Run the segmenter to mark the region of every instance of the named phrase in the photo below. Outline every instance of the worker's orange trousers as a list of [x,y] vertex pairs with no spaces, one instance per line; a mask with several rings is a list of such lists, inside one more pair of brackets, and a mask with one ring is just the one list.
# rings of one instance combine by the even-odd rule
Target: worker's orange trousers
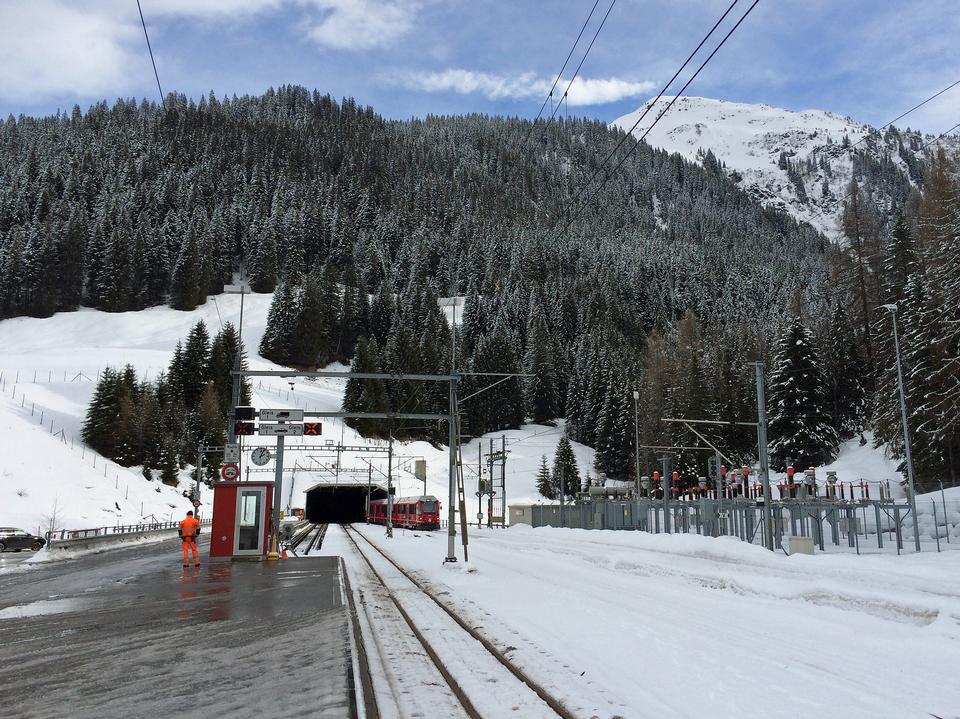
[[197,543],[194,539],[182,541],[183,555],[184,566],[188,564],[188,552],[192,552],[194,564],[198,564],[199,562]]

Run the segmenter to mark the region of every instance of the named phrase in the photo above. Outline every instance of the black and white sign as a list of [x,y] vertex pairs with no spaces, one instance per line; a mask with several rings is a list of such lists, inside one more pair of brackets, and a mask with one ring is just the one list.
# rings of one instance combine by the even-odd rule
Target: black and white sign
[[238,443],[227,443],[224,447],[224,463],[238,463],[240,460],[240,447]]
[[262,436],[303,436],[303,424],[260,424],[258,427],[258,434]]
[[251,454],[251,461],[258,466],[264,466],[271,460],[272,456],[270,450],[266,447],[256,447]]
[[304,417],[304,410],[296,408],[294,409],[261,409],[259,412],[259,418],[261,422],[275,422],[279,421],[294,422],[302,422]]

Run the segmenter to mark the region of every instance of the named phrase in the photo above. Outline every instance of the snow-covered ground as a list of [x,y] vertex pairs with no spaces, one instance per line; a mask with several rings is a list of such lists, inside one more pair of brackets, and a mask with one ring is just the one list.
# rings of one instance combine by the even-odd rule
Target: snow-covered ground
[[[445,534],[397,530],[393,539],[385,539],[382,527],[357,525],[361,531],[403,564],[425,578],[461,613],[521,665],[579,716],[619,717],[848,717],[960,717],[960,688],[955,671],[960,662],[960,599],[956,579],[960,566],[960,552],[860,557],[847,555],[787,557],[727,538],[518,527],[471,532],[470,564],[443,565]],[[351,574],[361,569],[338,539],[339,528],[331,527],[322,551],[345,554]]]
[[[140,376],[153,377],[167,368],[175,346],[201,318],[213,334],[223,322],[239,322],[240,297],[222,294],[189,313],[158,307],[138,312],[113,314],[90,310],[60,314],[48,319],[19,318],[0,321],[0,429],[3,433],[4,462],[0,466],[0,525],[20,526],[31,531],[48,528],[53,519],[58,528],[76,528],[169,519],[188,507],[179,490],[143,480],[139,468],[124,469],[82,448],[78,436],[97,375],[106,366],[134,365]],[[561,421],[555,426],[529,425],[467,441],[462,449],[469,519],[475,519],[478,508],[475,492],[493,438],[496,451],[505,439],[508,455],[506,483],[509,504],[544,502],[536,489],[536,473],[542,455],[551,461],[564,426]],[[284,505],[303,508],[307,489],[320,481],[366,481],[367,460],[373,463],[375,480],[385,481],[386,457],[362,452],[343,452],[338,459],[335,451],[296,451],[297,445],[318,443],[315,438],[287,439]],[[266,378],[253,380],[253,403],[259,407],[296,407],[325,411],[340,409],[345,382],[333,379],[297,380]],[[415,458],[427,460],[426,492],[446,501],[448,462],[446,449],[423,442],[396,443],[394,473],[400,496],[420,493],[424,486],[413,476]],[[827,470],[835,470],[841,483],[889,481],[894,497],[902,497],[896,463],[877,450],[854,440],[845,444],[833,464],[817,469],[820,481],[825,480]],[[244,340],[252,369],[279,369],[255,354],[266,324],[271,295],[247,295],[244,305]],[[365,440],[339,420],[325,420],[321,443],[367,446],[386,443]],[[593,467],[593,449],[573,442],[582,477]],[[926,500],[919,505],[923,536],[934,538],[932,508]],[[960,526],[960,494],[946,506],[955,516],[953,526]],[[272,445],[271,439],[252,437],[248,442]],[[445,300],[445,310],[452,316],[452,302]],[[943,516],[939,516],[941,537],[945,536]]]
[[[801,221],[806,221],[832,239],[841,238],[839,219],[853,167],[850,150],[843,147],[844,136],[852,145],[865,137],[871,128],[850,118],[819,110],[791,111],[762,104],[748,104],[698,97],[681,97],[649,133],[645,142],[699,163],[708,149],[731,170],[740,174],[739,186],[765,205],[785,210]],[[831,164],[829,175],[818,167],[803,176],[806,200],[800,198],[794,185],[779,164],[782,151],[794,162],[827,158]],[[634,132],[642,136],[672,97],[660,98]],[[650,103],[649,101],[637,110],[615,120],[612,125],[626,131],[632,127]],[[903,170],[907,167],[893,147],[889,158]],[[878,157],[889,148],[872,151]],[[870,143],[863,143],[856,149],[865,150]],[[822,192],[826,180],[827,192]]]
[[[0,466],[0,526],[12,525],[31,530],[48,529],[55,511],[57,528],[75,528],[139,522],[143,517],[162,520],[181,515],[188,505],[179,491],[143,479],[138,468],[124,469],[80,447],[80,430],[97,375],[105,367],[132,364],[141,377],[154,377],[168,366],[174,347],[201,318],[213,335],[223,322],[239,323],[240,297],[222,294],[189,313],[158,306],[144,311],[112,314],[91,310],[59,314],[47,319],[19,318],[0,321],[0,426],[3,433],[4,462]],[[563,428],[532,425],[484,437],[473,440],[462,446],[469,517],[475,518],[478,459],[485,469],[490,436],[499,450],[502,436],[508,444],[507,491],[510,502],[537,502],[535,475],[542,454],[551,461]],[[386,457],[362,452],[346,452],[337,457],[334,451],[297,451],[297,445],[318,443],[316,438],[287,439],[284,505],[303,508],[307,489],[320,481],[366,481],[368,460],[374,464],[374,480],[386,481]],[[288,380],[274,377],[254,380],[252,401],[256,407],[299,407],[321,411],[340,410],[345,383],[340,379]],[[447,449],[424,442],[396,443],[394,473],[399,495],[420,494],[424,486],[413,476],[415,457],[427,460],[427,492],[447,501]],[[251,369],[281,369],[257,355],[272,295],[247,295],[244,304],[243,336]],[[324,420],[320,443],[360,446],[386,443],[365,440],[339,420]],[[593,449],[573,444],[583,475],[592,465]],[[248,443],[272,445],[271,438],[251,437]],[[453,304],[448,300],[444,309],[452,320]],[[463,299],[458,298],[458,321]],[[348,369],[337,364],[329,369]]]

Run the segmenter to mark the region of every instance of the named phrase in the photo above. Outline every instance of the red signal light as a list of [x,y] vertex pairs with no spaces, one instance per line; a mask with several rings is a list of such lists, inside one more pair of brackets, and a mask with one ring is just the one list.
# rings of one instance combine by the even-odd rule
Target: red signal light
[[305,422],[303,426],[303,434],[306,436],[318,436],[322,434],[322,424],[318,422],[314,423],[309,422]]
[[238,436],[246,436],[253,435],[255,432],[253,422],[249,422],[237,421],[234,426],[234,434]]

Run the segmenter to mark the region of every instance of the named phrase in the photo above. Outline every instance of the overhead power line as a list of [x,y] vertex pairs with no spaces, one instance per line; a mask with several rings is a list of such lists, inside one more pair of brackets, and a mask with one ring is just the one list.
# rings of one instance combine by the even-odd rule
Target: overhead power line
[[[562,66],[555,79],[551,88],[543,102],[537,116],[532,123],[534,124],[541,118],[543,111],[553,94],[562,77],[563,73],[579,42],[582,37],[584,31],[599,3],[599,0],[595,0],[591,9],[565,59]],[[531,125],[531,133],[533,129]]]
[[758,4],[760,0],[755,0],[731,29],[727,33],[693,74],[660,112],[651,124],[617,163],[610,172],[606,172],[604,180],[587,200],[581,203],[574,213],[569,217],[561,232],[565,232],[576,218],[591,201],[596,198],[612,176],[642,143],[650,132],[671,107],[683,94],[687,88],[698,76],[706,66]]
[[164,95],[161,85],[154,57],[141,6],[140,0],[136,0],[146,41],[147,46],[154,72],[161,101],[163,108],[166,109]]
[[960,123],[957,124],[942,133],[935,138],[929,141],[920,147],[920,150],[923,150],[942,139],[959,128],[960,128]]
[[[567,98],[569,90],[578,75],[594,44],[599,34],[602,30],[615,5],[618,0],[612,0],[594,35],[565,89],[561,99]],[[551,114],[550,120],[552,120],[560,106],[559,101]]]
[[716,30],[740,0],[734,0],[670,79],[663,87],[655,99],[647,104],[646,108],[631,128],[604,159],[593,174],[581,187],[571,200],[571,204],[576,202],[579,197],[595,179],[606,164],[616,153],[653,107],[660,99]]
[[[878,131],[886,129],[901,119],[909,115],[913,112],[954,87],[960,84],[960,79],[948,85],[890,121],[878,128]],[[852,151],[856,147],[874,135],[869,132],[848,147],[848,151]],[[960,126],[960,123],[938,137],[921,146],[920,150],[924,149],[930,144],[937,141],[950,132]],[[815,166],[805,168],[798,173],[801,179],[814,172],[817,168],[816,164]],[[816,153],[816,149],[812,152]]]

